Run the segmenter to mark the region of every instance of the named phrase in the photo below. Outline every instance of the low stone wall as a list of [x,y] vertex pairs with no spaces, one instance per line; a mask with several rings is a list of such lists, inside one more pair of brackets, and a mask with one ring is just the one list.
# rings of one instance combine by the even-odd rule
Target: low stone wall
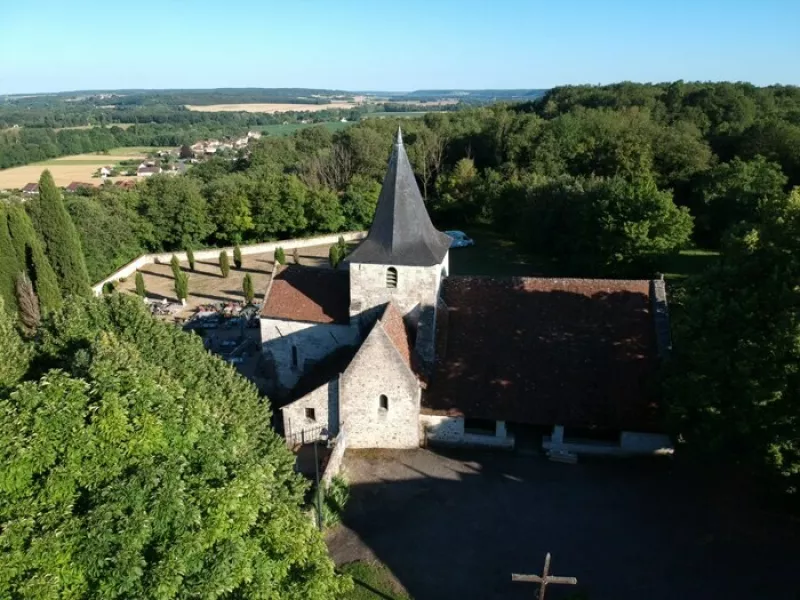
[[333,442],[334,447],[322,476],[321,480],[322,484],[325,488],[329,487],[334,477],[340,473],[345,452],[347,448],[347,441],[346,430],[343,425]]
[[[272,252],[279,246],[286,250],[331,244],[336,243],[341,236],[346,241],[354,241],[362,239],[367,235],[365,231],[351,232],[306,238],[290,239],[251,245],[239,246],[243,256]],[[103,287],[106,283],[129,277],[144,266],[148,264],[165,264],[170,262],[173,255],[183,262],[187,260],[186,252],[171,252],[167,253],[142,255],[122,267],[92,287],[94,295],[101,295]],[[200,250],[194,252],[195,260],[201,260],[216,259],[224,249],[232,257],[233,247]]]
[[421,439],[425,443],[449,445],[457,445],[490,447],[512,449],[515,443],[514,437],[508,434],[504,422],[498,421],[495,436],[465,432],[463,417],[455,417],[425,414],[420,414]]
[[594,441],[590,440],[575,440],[553,441],[552,435],[543,437],[542,446],[544,450],[563,451],[579,455],[610,456],[626,457],[631,456],[668,455],[674,453],[670,438],[663,434],[628,432],[622,432],[619,443]]

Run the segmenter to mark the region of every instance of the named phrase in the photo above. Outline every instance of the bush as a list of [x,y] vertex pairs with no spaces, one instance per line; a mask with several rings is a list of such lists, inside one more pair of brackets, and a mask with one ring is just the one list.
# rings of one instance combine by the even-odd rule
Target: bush
[[[331,527],[339,523],[347,503],[349,499],[350,493],[348,484],[343,477],[335,476],[326,490],[322,484],[316,493],[321,494],[322,520],[323,527]],[[313,510],[317,511],[317,505],[316,503]]]
[[332,268],[336,269],[341,261],[340,247],[336,244],[335,244],[330,247],[329,252],[329,258],[330,264]]
[[186,253],[187,255],[187,259],[189,266],[190,270],[193,271],[195,270],[195,258],[192,249],[187,249]]
[[286,264],[286,258],[284,249],[281,247],[276,247],[274,254],[274,259],[276,264]]
[[115,291],[116,287],[116,283],[112,281],[107,281],[109,282],[104,283],[102,289],[103,293],[107,295],[112,293]]
[[230,265],[229,258],[226,251],[221,251],[219,258],[219,265],[222,276],[226,279],[229,275],[230,269]]
[[238,244],[234,247],[233,256],[234,265],[236,269],[241,269],[242,265],[242,257],[241,250]]

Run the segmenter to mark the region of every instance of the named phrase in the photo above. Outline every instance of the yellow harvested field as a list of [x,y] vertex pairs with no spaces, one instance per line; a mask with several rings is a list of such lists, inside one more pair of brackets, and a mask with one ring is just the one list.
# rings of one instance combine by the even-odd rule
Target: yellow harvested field
[[[74,181],[100,185],[102,181],[100,178],[92,178],[92,174],[99,168],[100,164],[70,165],[51,165],[28,165],[4,170],[0,170],[0,189],[14,189],[21,188],[27,184],[37,182],[45,169],[49,169],[57,186],[65,186]],[[137,177],[112,177],[107,180],[114,181],[131,179],[136,181]]]
[[269,113],[292,112],[314,112],[329,109],[348,109],[357,106],[353,103],[343,102],[334,102],[330,104],[293,104],[257,103],[202,105],[186,105],[186,109],[202,112],[256,112]]

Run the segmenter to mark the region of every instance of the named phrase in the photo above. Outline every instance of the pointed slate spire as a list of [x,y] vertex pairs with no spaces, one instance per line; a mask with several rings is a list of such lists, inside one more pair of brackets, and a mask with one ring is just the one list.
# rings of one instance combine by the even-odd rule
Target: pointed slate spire
[[361,263],[414,266],[430,266],[441,263],[450,246],[451,238],[434,227],[426,209],[403,144],[402,133],[399,127],[379,198],[374,218],[367,237],[347,259],[352,263]]

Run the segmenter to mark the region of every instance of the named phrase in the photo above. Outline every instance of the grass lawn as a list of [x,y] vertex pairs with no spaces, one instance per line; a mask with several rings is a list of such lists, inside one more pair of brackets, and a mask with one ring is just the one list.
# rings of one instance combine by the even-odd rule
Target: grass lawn
[[681,251],[679,254],[665,258],[663,266],[665,279],[679,280],[700,273],[712,264],[719,256],[719,252],[710,250],[694,249]]
[[[450,274],[455,275],[504,276],[555,276],[557,268],[544,258],[529,254],[517,246],[515,242],[487,226],[472,225],[465,230],[466,234],[475,240],[475,246],[452,249],[450,253]],[[451,229],[447,227],[440,227],[441,230]]]
[[354,590],[342,598],[342,600],[412,600],[410,596],[398,588],[389,570],[381,563],[360,561],[343,565],[339,571],[352,577],[354,584]]
[[285,136],[301,129],[318,126],[323,126],[332,132],[341,130],[351,125],[351,122],[342,123],[338,121],[333,122],[315,123],[304,124],[300,123],[295,123],[271,125],[260,127],[261,131],[272,136]]

